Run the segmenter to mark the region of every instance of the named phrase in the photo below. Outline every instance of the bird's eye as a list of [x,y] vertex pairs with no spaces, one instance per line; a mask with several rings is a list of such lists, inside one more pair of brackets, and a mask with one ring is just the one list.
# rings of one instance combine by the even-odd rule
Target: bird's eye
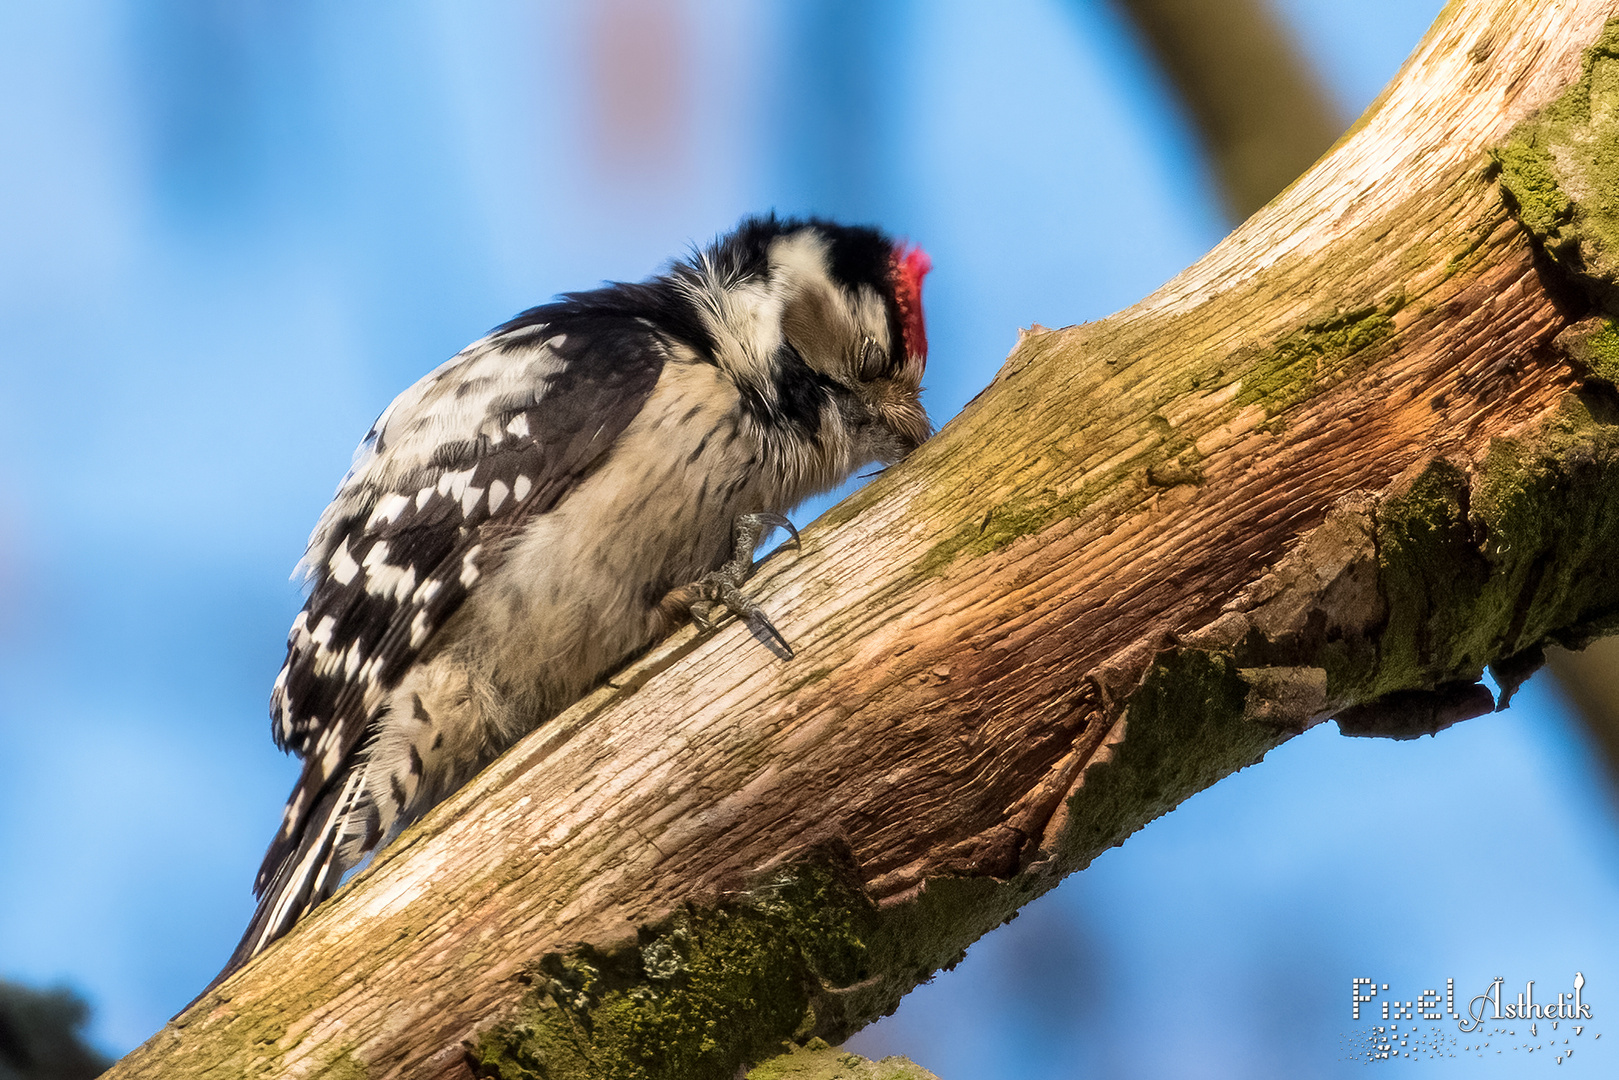
[[868,336],[862,339],[857,352],[857,365],[858,377],[863,381],[872,381],[882,376],[888,367],[887,356],[874,339]]

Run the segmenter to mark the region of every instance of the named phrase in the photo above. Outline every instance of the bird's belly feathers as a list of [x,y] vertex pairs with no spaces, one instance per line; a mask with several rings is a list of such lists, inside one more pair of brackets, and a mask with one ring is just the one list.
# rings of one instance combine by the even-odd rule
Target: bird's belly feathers
[[616,666],[671,628],[658,604],[670,590],[692,582],[731,557],[733,521],[742,513],[786,509],[760,465],[758,445],[741,431],[735,391],[711,365],[670,365],[644,409],[601,464],[549,512],[531,519],[472,590],[460,611],[434,636],[425,655],[392,693],[372,755],[411,819],[464,782],[517,739],[587,692]]

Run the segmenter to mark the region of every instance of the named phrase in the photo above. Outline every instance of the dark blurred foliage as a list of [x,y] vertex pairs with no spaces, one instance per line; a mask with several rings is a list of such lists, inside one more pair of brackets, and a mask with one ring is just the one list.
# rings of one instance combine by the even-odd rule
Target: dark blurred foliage
[[1595,642],[1579,652],[1551,648],[1547,652],[1547,665],[1556,677],[1564,694],[1568,697],[1606,759],[1613,792],[1619,793],[1619,637],[1610,637]]
[[88,1080],[103,1073],[111,1064],[85,1042],[80,1032],[89,1018],[89,1010],[84,1001],[68,989],[36,990],[0,979],[0,1080]]
[[1310,167],[1345,129],[1321,82],[1265,0],[1113,0],[1133,24],[1189,114],[1215,174],[1224,205],[1234,223],[1246,219]]

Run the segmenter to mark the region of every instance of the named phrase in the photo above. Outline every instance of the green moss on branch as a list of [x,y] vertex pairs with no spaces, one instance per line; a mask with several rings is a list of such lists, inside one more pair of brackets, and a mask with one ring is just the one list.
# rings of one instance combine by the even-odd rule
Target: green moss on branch
[[1365,352],[1394,331],[1393,316],[1405,302],[1403,296],[1310,322],[1263,352],[1255,362],[1241,370],[1241,388],[1233,403],[1237,407],[1255,404],[1263,406],[1267,417],[1273,417],[1364,368],[1371,358]]
[[817,1038],[759,1066],[747,1074],[747,1080],[939,1080],[936,1076],[907,1059],[895,1056],[872,1061],[833,1047]]
[[918,563],[917,573],[925,577],[940,574],[959,557],[974,558],[998,551],[1019,539],[1038,534],[1058,522],[1073,518],[1109,498],[1128,498],[1153,488],[1202,483],[1197,439],[1233,419],[1243,409],[1261,405],[1268,420],[1366,368],[1376,356],[1371,349],[1394,331],[1394,315],[1406,302],[1400,294],[1376,304],[1367,304],[1308,322],[1264,349],[1241,350],[1232,356],[1214,355],[1188,367],[1183,381],[1191,388],[1212,385],[1206,396],[1220,403],[1173,423],[1161,414],[1154,418],[1156,438],[1144,439],[1138,450],[1070,490],[1051,490],[1039,499],[1010,499],[991,507],[938,542]]
[[561,1080],[568,1077],[679,1078],[732,1078],[739,1062],[758,1060],[813,1021],[811,998],[820,986],[847,987],[866,977],[867,951],[864,938],[875,918],[875,909],[836,861],[821,858],[757,885],[741,901],[708,907],[689,906],[658,927],[643,930],[638,940],[607,952],[590,949],[542,959],[535,972],[535,987],[518,1018],[485,1034],[474,1053],[481,1074],[503,1080]]
[[1612,20],[1583,58],[1581,77],[1554,101],[1514,129],[1506,141],[1492,152],[1506,203],[1550,260],[1612,312],[1619,315],[1619,20]]

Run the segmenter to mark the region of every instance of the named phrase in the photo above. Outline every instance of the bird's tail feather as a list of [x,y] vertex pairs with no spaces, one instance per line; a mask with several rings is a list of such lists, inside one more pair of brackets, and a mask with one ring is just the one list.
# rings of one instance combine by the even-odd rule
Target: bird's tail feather
[[323,797],[305,821],[300,842],[281,862],[261,893],[259,904],[239,944],[210,988],[288,931],[297,920],[332,894],[376,827],[365,783],[366,768],[353,769],[343,784],[335,786]]

